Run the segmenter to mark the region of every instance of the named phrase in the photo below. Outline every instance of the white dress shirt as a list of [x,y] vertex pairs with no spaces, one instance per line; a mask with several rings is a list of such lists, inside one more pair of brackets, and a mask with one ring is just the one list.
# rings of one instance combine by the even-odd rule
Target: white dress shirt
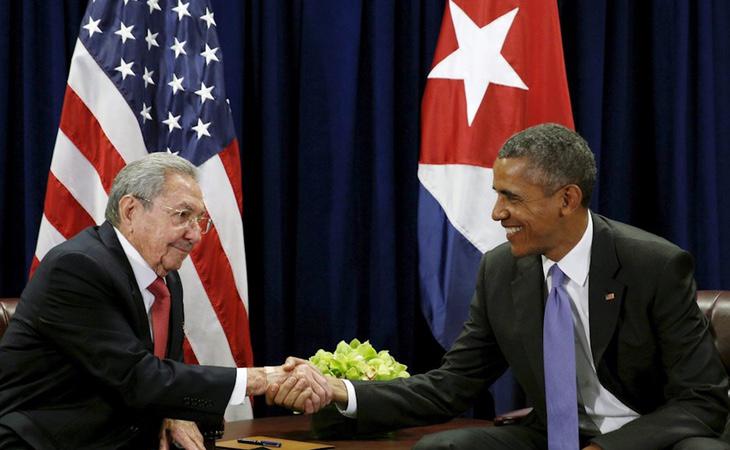
[[[150,329],[150,335],[154,339],[152,328],[150,312],[151,307],[155,300],[154,295],[146,288],[158,277],[155,272],[143,258],[137,250],[115,226],[114,230],[133,271],[134,276],[141,294],[147,315]],[[237,368],[237,372],[235,384],[229,402],[230,405],[239,405],[249,400],[246,395],[247,381],[247,372],[246,368]]]
[[[579,408],[581,429],[592,431],[597,429],[603,434],[614,430],[637,418],[639,414],[624,404],[600,384],[590,348],[589,309],[589,275],[593,229],[592,217],[588,212],[588,223],[581,240],[557,264],[568,279],[565,287],[571,298],[575,336],[576,356],[576,366],[578,402],[584,408]],[[348,380],[344,380],[348,393],[348,401],[347,408],[339,411],[347,417],[355,418],[357,414],[357,401],[353,385]],[[549,291],[552,281],[547,275],[554,262],[542,255],[544,274]]]

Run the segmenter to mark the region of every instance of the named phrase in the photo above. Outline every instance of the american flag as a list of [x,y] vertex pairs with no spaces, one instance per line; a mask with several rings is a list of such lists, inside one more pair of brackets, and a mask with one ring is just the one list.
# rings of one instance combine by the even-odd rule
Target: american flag
[[[127,163],[142,157],[149,152],[164,151],[179,154],[197,166],[207,209],[216,225],[201,241],[180,269],[185,295],[186,361],[214,365],[247,367],[254,363],[249,335],[247,282],[242,221],[242,195],[239,151],[230,109],[225,94],[221,53],[214,15],[207,0],[92,0],[87,7],[72,58],[61,118],[49,175],[43,215],[31,273],[48,250],[89,226],[103,222],[108,193],[115,175]],[[241,408],[229,409],[225,415],[229,419],[251,418],[251,408],[248,401]]]

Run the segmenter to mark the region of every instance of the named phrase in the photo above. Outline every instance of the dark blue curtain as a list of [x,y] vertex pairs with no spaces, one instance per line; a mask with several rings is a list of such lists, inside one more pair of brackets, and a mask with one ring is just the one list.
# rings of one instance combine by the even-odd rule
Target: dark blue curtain
[[[241,145],[244,188],[244,215],[253,345],[257,364],[274,363],[289,354],[307,356],[320,347],[332,348],[339,339],[370,338],[376,347],[387,348],[418,372],[437,365],[442,352],[430,336],[418,306],[416,236],[417,177],[420,100],[443,12],[444,0],[212,1],[225,62],[227,88]],[[592,206],[596,211],[655,232],[691,251],[696,258],[699,288],[730,288],[730,265],[721,263],[730,250],[730,182],[723,174],[730,173],[728,68],[730,7],[726,2],[695,1],[563,0],[559,2],[568,77],[577,129],[589,140],[599,162],[599,180]],[[86,3],[81,0],[58,2],[0,0],[0,296],[20,295],[34,250],[71,53]]]
[[724,262],[730,252],[730,118],[728,81],[730,77],[730,35],[726,32],[730,22],[730,4],[724,1],[658,0],[653,1],[609,0],[561,0],[560,7],[565,57],[576,127],[589,142],[599,165],[599,178],[592,206],[598,212],[652,231],[692,252],[696,259],[698,287],[702,289],[730,288],[730,265]]

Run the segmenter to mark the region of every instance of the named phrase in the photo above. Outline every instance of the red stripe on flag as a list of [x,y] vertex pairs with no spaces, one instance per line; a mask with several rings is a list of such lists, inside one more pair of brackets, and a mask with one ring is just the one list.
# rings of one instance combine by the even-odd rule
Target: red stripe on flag
[[186,335],[183,340],[183,347],[184,359],[185,363],[190,364],[199,365],[199,362]]
[[29,272],[29,281],[31,277],[32,279],[32,277],[40,262],[36,255],[35,257],[34,255],[32,262]]
[[221,152],[219,154],[225,170],[231,183],[230,183],[235,195],[239,209],[239,213],[243,212],[242,203],[242,182],[241,171],[240,154],[237,139],[234,138],[228,146]]
[[49,223],[54,227],[67,239],[75,235],[85,228],[89,226],[95,225],[94,220],[60,181],[55,176],[52,172],[49,172],[48,182],[44,207],[44,213]]
[[247,367],[253,365],[253,354],[249,337],[249,323],[247,313],[239,296],[230,264],[222,247],[217,231],[214,227],[201,241],[193,250],[190,255],[201,281],[229,343],[233,357],[239,367]]
[[75,92],[67,85],[63,108],[59,127],[93,166],[99,174],[104,189],[108,194],[114,178],[119,171],[125,166],[125,162],[105,134],[96,118]]

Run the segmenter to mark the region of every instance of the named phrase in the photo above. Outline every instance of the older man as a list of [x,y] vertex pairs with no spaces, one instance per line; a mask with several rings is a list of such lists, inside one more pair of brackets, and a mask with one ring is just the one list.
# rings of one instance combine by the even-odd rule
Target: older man
[[177,156],[157,152],[122,169],[113,183],[106,210],[106,223],[90,228],[48,252],[24,291],[16,312],[0,345],[0,447],[54,449],[168,448],[169,439],[187,449],[203,449],[203,439],[193,421],[220,418],[228,404],[241,404],[250,395],[262,394],[271,382],[282,383],[293,392],[289,405],[310,412],[329,402],[332,394],[322,376],[305,364],[260,368],[230,368],[182,364],[183,316],[182,287],[176,271],[210,226],[193,165]]
[[[642,450],[672,448],[727,448],[713,438],[722,431],[727,414],[728,380],[709,333],[708,323],[696,305],[692,258],[688,253],[657,236],[590,212],[588,206],[596,175],[595,160],[583,138],[560,125],[543,124],[516,134],[503,146],[493,167],[493,187],[498,196],[491,217],[503,225],[508,241],[483,256],[469,316],[457,341],[445,356],[442,366],[425,374],[390,382],[347,384],[334,379],[335,399],[363,432],[444,421],[466,410],[484,386],[491,384],[509,366],[535,408],[524,424],[450,431],[424,438],[418,449],[573,449]],[[287,391],[273,385],[267,396],[280,402]]]

